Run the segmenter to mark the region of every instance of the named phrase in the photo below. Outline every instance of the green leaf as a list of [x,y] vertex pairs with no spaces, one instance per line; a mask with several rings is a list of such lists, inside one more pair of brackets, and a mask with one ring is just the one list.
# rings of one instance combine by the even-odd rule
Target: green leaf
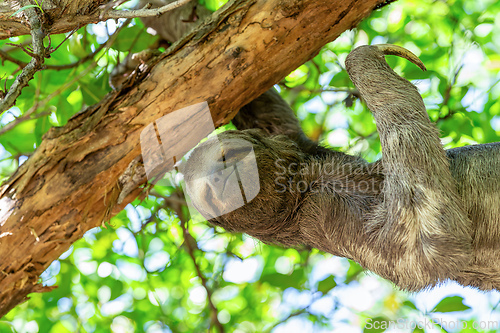
[[262,276],[260,280],[263,283],[268,283],[273,286],[280,288],[284,290],[290,287],[297,288],[295,289],[300,289],[306,280],[303,269],[297,269],[289,275],[286,275],[278,273],[268,274]]
[[330,276],[325,279],[319,282],[317,290],[325,294],[327,293],[336,286],[336,283],[333,276]]
[[37,120],[35,126],[34,134],[35,134],[36,145],[39,146],[42,141],[42,137],[51,127],[50,120],[49,122],[48,116],[45,116],[38,119]]
[[108,81],[108,74],[104,73],[97,78],[92,79],[88,78],[83,79],[79,81],[83,99],[84,103],[88,105],[92,105],[99,102],[109,90]]
[[[138,42],[141,38],[137,38],[142,34],[147,35],[143,28],[136,26],[132,26],[124,29],[120,36],[113,45],[113,48],[119,51],[124,52],[129,52],[133,46],[133,44]],[[143,38],[141,39],[147,41],[149,38]]]
[[350,266],[347,273],[345,283],[347,284],[351,282],[356,279],[359,274],[363,272],[363,268],[357,263],[353,261],[350,261]]
[[334,75],[330,81],[329,86],[336,87],[344,87],[349,85],[351,81],[346,71],[344,70],[341,71]]
[[59,322],[55,324],[50,331],[50,333],[71,333],[71,330],[70,330],[64,326],[62,322]]
[[73,94],[74,92],[69,96],[75,95],[78,102],[74,104],[68,102],[69,98],[62,96],[58,99],[56,117],[57,115],[58,126],[64,126],[71,117],[81,106],[81,95],[77,93],[78,94]]
[[431,312],[447,312],[464,311],[470,309],[470,307],[464,304],[463,303],[463,297],[459,296],[450,296],[452,297],[447,297],[440,301],[434,308]]
[[81,58],[85,57],[88,53],[88,52],[82,45],[82,38],[80,38],[81,34],[76,33],[70,38],[69,39],[67,48],[68,46],[70,53],[76,56]]
[[4,321],[0,321],[0,333],[4,333],[17,332],[13,329],[15,328],[9,323]]
[[415,310],[417,310],[417,309],[415,305],[412,301],[408,300],[407,300],[403,302],[403,306],[405,306]]
[[0,144],[8,151],[13,155],[31,153],[34,149],[35,140],[34,129],[36,120],[28,120],[22,122],[9,131],[0,136]]

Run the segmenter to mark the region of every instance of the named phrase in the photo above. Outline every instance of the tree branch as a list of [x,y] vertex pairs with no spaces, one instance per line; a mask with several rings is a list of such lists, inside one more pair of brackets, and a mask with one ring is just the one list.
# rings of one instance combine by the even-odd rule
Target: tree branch
[[115,10],[103,11],[100,16],[101,20],[111,19],[126,18],[151,17],[157,17],[169,11],[171,11],[184,5],[192,1],[193,0],[178,0],[161,7],[155,8],[150,9],[146,7],[141,9],[133,10]]
[[[46,34],[52,34],[65,33],[87,24],[100,22],[109,19],[147,17],[156,17],[179,8],[193,0],[178,0],[159,7],[150,9],[150,5],[147,5],[141,9],[131,10],[114,10],[109,8],[119,5],[124,1],[111,2],[103,6],[95,6],[95,0],[60,0],[57,5],[48,6],[49,1],[43,2],[44,13],[46,17],[50,18],[50,23],[46,27]],[[19,7],[13,6],[0,6],[0,39],[4,39],[16,36],[25,35],[30,33],[23,21],[24,15],[24,11],[13,16]],[[161,0],[151,0],[152,3],[161,3]],[[100,0],[101,4],[104,1]],[[64,7],[64,10],[59,10]]]
[[[92,64],[79,73],[68,82],[61,86],[49,95],[41,102],[37,102],[21,116],[12,121],[8,123],[4,126],[0,128],[0,136],[11,130],[21,123],[28,120],[38,118],[38,116],[34,118],[32,116],[36,111],[40,109],[44,109],[47,104],[55,97],[60,95],[61,92],[67,89],[80,80],[83,76],[87,75],[90,71],[94,69],[97,64],[97,62],[100,58]],[[100,45],[98,49],[90,55],[77,61],[77,63],[84,59],[85,60],[88,56],[90,60],[98,52],[104,48],[109,49],[116,39],[121,30],[129,24],[131,20],[127,20],[114,32],[106,42]]]
[[180,191],[172,195],[172,196],[178,200],[182,200],[185,202],[182,204],[179,203],[175,204],[170,204],[179,218],[181,222],[181,227],[183,231],[184,240],[184,244],[188,253],[191,258],[197,274],[201,281],[202,286],[203,286],[207,293],[207,299],[211,312],[211,316],[210,316],[212,323],[217,329],[219,333],[224,333],[225,331],[223,325],[219,322],[218,317],[218,310],[212,300],[213,293],[211,289],[208,287],[207,280],[197,263],[196,258],[194,252],[200,250],[197,245],[196,241],[189,232],[187,227],[188,221],[183,211],[183,207],[187,207],[187,202],[186,204],[184,194]]
[[[28,8],[24,10],[30,24],[31,30],[33,54],[33,58],[23,69],[14,82],[5,96],[0,102],[0,114],[2,113],[14,105],[17,98],[21,93],[22,89],[27,86],[29,82],[37,71],[40,70],[43,65],[46,55],[46,49],[43,44],[43,40],[46,35],[42,23],[43,19],[42,14],[38,14],[39,9],[35,8]],[[23,6],[31,4],[31,1],[23,1]]]
[[16,64],[22,68],[24,68],[28,63],[22,61],[15,58],[11,56],[5,51],[0,49],[0,58],[2,58],[2,66],[4,62],[5,61],[9,61],[15,64]]

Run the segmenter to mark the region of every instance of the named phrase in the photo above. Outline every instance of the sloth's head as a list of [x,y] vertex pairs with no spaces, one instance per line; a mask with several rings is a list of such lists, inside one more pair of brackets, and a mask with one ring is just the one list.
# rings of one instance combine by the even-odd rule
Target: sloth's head
[[288,225],[290,214],[296,204],[291,194],[283,191],[276,179],[284,179],[288,176],[283,171],[283,165],[300,162],[304,157],[296,143],[284,136],[267,137],[261,130],[227,131],[211,138],[199,145],[191,154],[183,170],[187,193],[198,211],[213,224],[224,227],[227,231],[244,232],[267,242],[291,244],[290,238],[294,237],[293,243],[297,243],[297,225]]

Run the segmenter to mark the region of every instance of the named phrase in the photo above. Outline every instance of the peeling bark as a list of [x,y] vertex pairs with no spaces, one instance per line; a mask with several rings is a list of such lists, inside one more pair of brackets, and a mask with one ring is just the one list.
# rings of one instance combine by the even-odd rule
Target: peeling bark
[[[108,94],[102,101],[70,119],[66,127],[50,129],[39,147],[2,189],[0,204],[0,316],[4,315],[12,308],[26,299],[28,293],[46,291],[39,283],[39,275],[89,229],[97,226],[118,212],[139,194],[140,189],[133,190],[120,205],[116,202],[121,191],[118,180],[132,160],[141,154],[139,136],[144,127],[170,112],[204,101],[208,102],[216,126],[226,123],[234,116],[238,109],[265,91],[297,67],[313,57],[323,45],[333,40],[342,32],[353,27],[384,0],[338,0],[334,1],[292,0],[236,0],[227,5],[197,30],[179,41],[151,64],[149,70],[134,77],[118,91]],[[73,9],[88,12],[96,6],[58,7],[62,17]],[[183,138],[173,137],[165,145],[177,142]],[[13,23],[11,33],[15,33],[17,25]],[[74,1],[73,3],[91,3],[88,1]]]
[[[46,33],[51,34],[55,34],[67,32],[86,25],[90,23],[96,23],[100,21],[98,10],[100,6],[109,2],[109,0],[44,0],[42,5],[46,18],[46,24],[49,28]],[[22,7],[19,0],[9,1],[0,3],[0,39],[5,39],[11,37],[30,34],[30,27],[25,15],[21,12],[12,17],[16,11]]]

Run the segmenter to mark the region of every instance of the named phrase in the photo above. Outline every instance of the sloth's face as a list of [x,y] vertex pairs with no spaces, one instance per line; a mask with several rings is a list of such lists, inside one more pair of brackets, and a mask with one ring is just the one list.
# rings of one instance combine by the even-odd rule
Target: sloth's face
[[260,189],[259,175],[254,146],[242,132],[230,131],[213,137],[198,146],[191,155],[186,165],[184,172],[187,193],[198,211],[207,219],[212,219],[231,212],[248,203],[256,197]]
[[296,143],[284,136],[269,137],[263,131],[250,129],[242,131],[227,131],[199,145],[192,153],[183,169],[187,193],[196,209],[210,222],[232,232],[244,232],[264,241],[286,244],[300,243],[297,226],[287,224],[291,213],[298,202],[291,193],[280,191],[275,178],[283,173],[276,161],[295,163],[304,158]]

